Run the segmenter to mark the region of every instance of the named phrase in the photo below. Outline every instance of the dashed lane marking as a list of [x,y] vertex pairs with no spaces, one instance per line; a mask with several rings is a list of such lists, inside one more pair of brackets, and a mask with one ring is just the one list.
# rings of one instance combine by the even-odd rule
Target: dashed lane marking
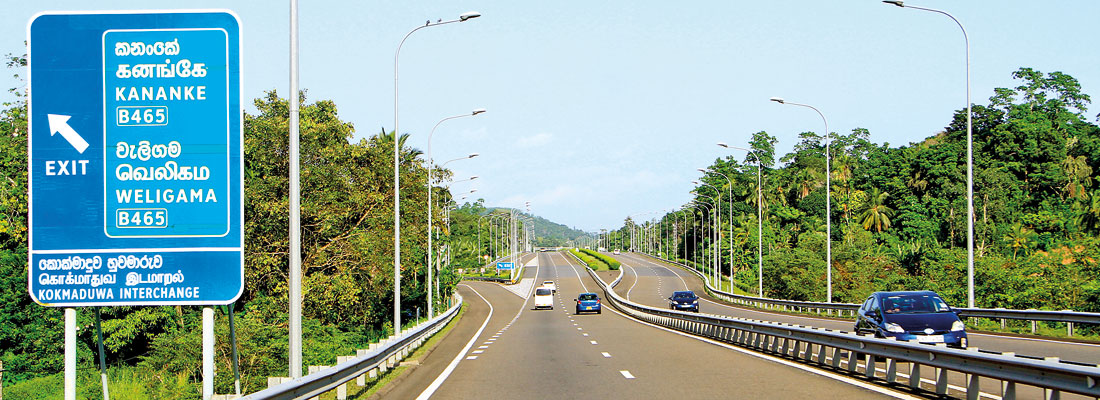
[[601,353],[604,358],[611,358],[611,355],[607,352],[603,352]]
[[597,341],[591,341],[589,342],[593,345],[597,345],[598,344]]
[[474,354],[481,354],[485,351],[483,350],[475,350],[470,353]]
[[620,370],[622,371],[618,371],[627,379],[635,379],[635,378],[629,371],[625,370]]
[[477,356],[469,356],[465,358],[468,360],[475,360],[479,357]]

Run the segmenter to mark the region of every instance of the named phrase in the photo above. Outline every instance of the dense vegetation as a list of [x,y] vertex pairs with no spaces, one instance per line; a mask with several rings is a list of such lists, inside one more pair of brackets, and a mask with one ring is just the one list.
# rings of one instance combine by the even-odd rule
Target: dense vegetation
[[[1072,76],[1059,72],[1045,74],[1026,67],[1011,73],[1018,87],[996,89],[988,104],[973,106],[976,306],[987,307],[1100,310],[1100,189],[1095,185],[1100,167],[1100,129],[1085,112],[1090,100]],[[873,290],[936,290],[957,306],[967,304],[966,114],[963,109],[948,119],[944,131],[922,141],[899,147],[871,143],[871,131],[857,127],[847,134],[831,132],[831,164],[833,301],[858,302]],[[804,132],[791,153],[775,158],[776,137],[758,131],[747,142],[763,163],[763,283],[765,296],[801,300],[825,301],[825,147],[820,133]],[[700,185],[695,200],[720,203],[721,264],[724,275],[733,272],[740,288],[757,292],[757,161],[752,155],[716,159],[709,168],[732,179],[732,200],[726,178],[709,172],[700,179],[722,191]],[[654,252],[670,248],[679,257],[706,263],[704,257],[712,248],[709,226],[697,225],[703,215],[699,209],[687,207],[654,220],[636,223],[653,233]],[[608,234],[611,243],[627,238],[635,222],[628,219],[622,228]],[[732,230],[728,208],[733,201]]]

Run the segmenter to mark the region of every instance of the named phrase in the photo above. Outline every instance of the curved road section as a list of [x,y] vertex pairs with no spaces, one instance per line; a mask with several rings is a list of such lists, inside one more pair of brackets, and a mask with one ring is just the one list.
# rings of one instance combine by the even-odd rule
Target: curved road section
[[[555,281],[558,289],[552,310],[534,310],[530,294],[521,297],[495,283],[468,282],[458,287],[468,304],[466,315],[422,364],[383,396],[387,397],[447,399],[616,398],[887,398],[912,398],[908,394],[878,387],[846,376],[793,364],[789,361],[682,334],[633,320],[606,307],[602,314],[574,315],[574,300],[577,294],[590,291],[599,293],[598,286],[576,261],[560,253],[538,253],[536,266],[524,268],[524,278]],[[626,275],[617,290],[625,290],[623,284],[649,285],[649,279],[630,280]],[[657,285],[672,285],[672,279],[667,279]],[[635,288],[638,293],[651,291]]]

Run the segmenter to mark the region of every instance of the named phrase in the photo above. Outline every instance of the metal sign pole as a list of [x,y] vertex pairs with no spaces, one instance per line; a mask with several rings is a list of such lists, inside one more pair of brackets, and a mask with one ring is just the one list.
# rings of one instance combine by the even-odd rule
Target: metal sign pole
[[64,357],[65,371],[65,381],[64,396],[65,400],[75,400],[76,398],[76,312],[75,308],[65,308],[65,315],[64,329],[65,351]]
[[95,325],[97,337],[98,354],[101,376],[101,382],[104,400],[109,400],[108,380],[107,379],[105,359],[103,344],[103,335],[101,325],[100,307],[95,307]]
[[215,371],[214,360],[214,312],[212,306],[204,306],[202,314],[203,319],[202,324],[202,377],[203,381],[202,388],[202,396],[204,400],[208,400],[212,399],[214,392],[214,375]]
[[232,359],[233,365],[235,394],[241,395],[241,389],[239,369],[239,358],[235,328],[234,308],[234,304],[230,304],[228,307],[228,313],[230,330],[230,334],[232,350]]

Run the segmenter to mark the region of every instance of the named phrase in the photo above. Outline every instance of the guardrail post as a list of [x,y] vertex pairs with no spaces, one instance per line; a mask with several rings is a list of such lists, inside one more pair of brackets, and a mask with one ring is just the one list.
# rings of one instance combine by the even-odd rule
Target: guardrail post
[[868,354],[865,353],[865,377],[873,379],[875,377],[876,367],[876,360],[874,355]]
[[[330,366],[308,366],[308,374],[312,374],[320,371],[327,368],[330,368]],[[309,399],[312,400],[319,400],[321,396],[317,395]]]
[[1002,396],[1001,394],[1002,400],[1016,400],[1016,383],[1011,381],[1002,381],[1001,388]]
[[841,361],[841,357],[842,349],[838,347],[833,347],[832,364],[833,368],[840,368]]
[[888,358],[886,361],[886,374],[885,378],[888,383],[892,384],[897,382],[897,360],[893,358]]
[[822,344],[818,344],[818,349],[817,362],[821,364],[826,364],[826,346]]
[[966,381],[967,400],[979,400],[980,396],[980,377],[975,374],[967,374]]
[[[365,386],[365,381],[366,379],[364,374],[360,374],[356,379],[356,385],[360,387]],[[369,351],[366,349],[356,349],[356,357],[363,357],[367,355]]]
[[[347,383],[338,386],[337,389],[336,400],[347,400]],[[342,364],[354,358],[354,356],[337,356],[337,364]]]
[[288,377],[268,377],[267,382],[267,387],[273,387],[292,380],[292,378]]
[[909,381],[909,387],[915,389],[920,389],[921,369],[920,364],[916,363],[910,362]]
[[847,368],[849,372],[856,372],[857,370],[858,359],[856,351],[848,351],[848,361]]
[[1074,335],[1074,331],[1073,322],[1067,322],[1067,335],[1071,337]]
[[936,386],[935,390],[936,394],[941,395],[946,395],[948,388],[948,370],[944,368],[936,368]]
[[1060,391],[1046,388],[1043,389],[1044,395],[1044,400],[1060,400]]

